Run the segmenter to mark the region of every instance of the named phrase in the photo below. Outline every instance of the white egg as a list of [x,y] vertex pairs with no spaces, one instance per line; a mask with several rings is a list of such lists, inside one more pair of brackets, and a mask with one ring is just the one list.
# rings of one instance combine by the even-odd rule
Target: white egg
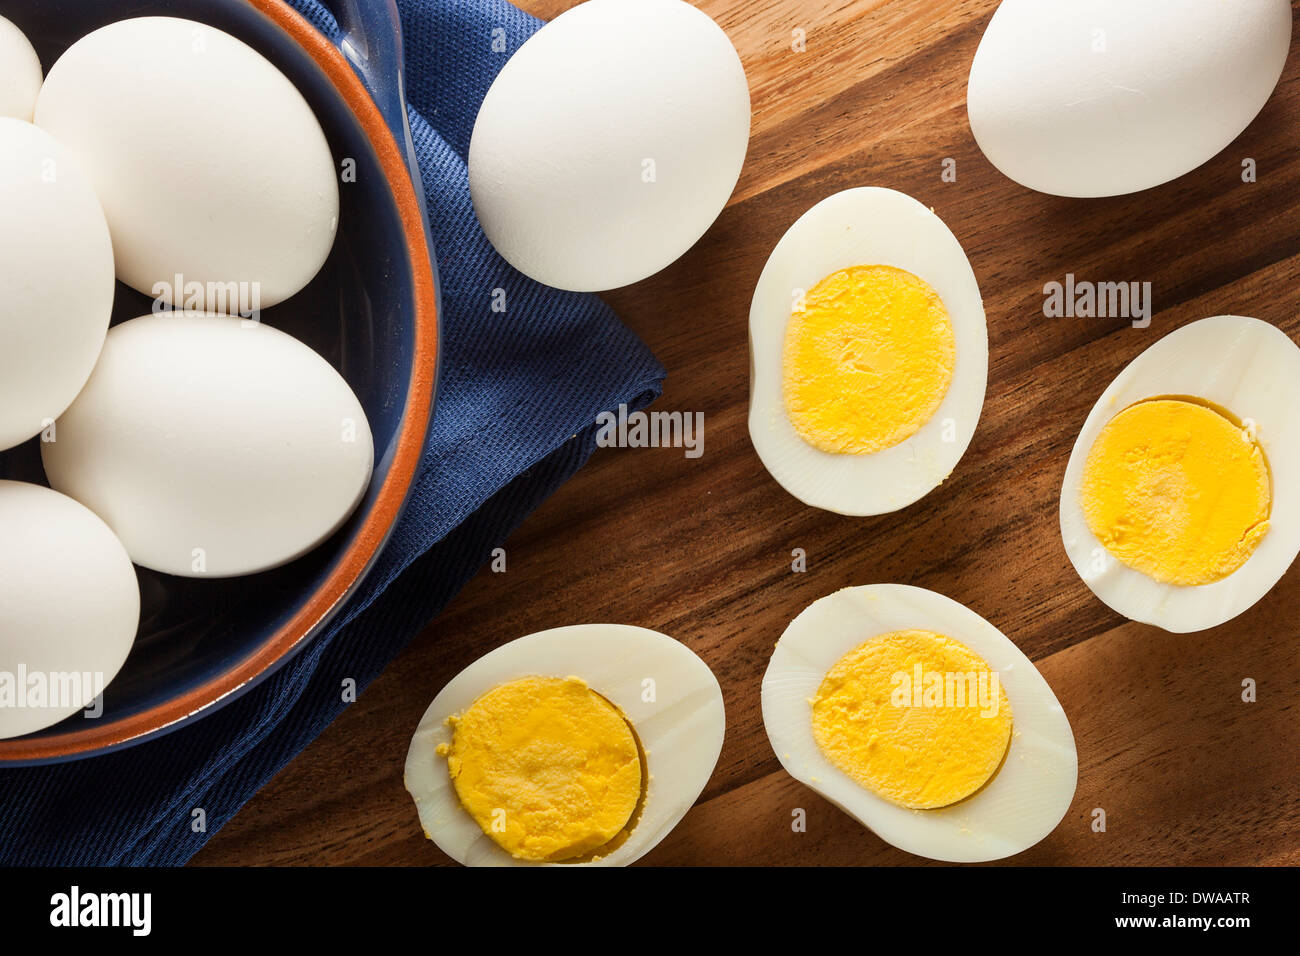
[[478,112],[469,150],[469,180],[474,207],[486,235],[503,257],[521,272],[547,285],[578,291],[605,290],[635,282],[663,269],[690,248],[717,218],[737,182],[747,146],[750,117],[748,86],[740,60],[724,32],[705,14],[681,0],[588,0],[553,19],[516,51],[493,82]]
[[0,117],[10,117],[30,122],[42,80],[42,69],[37,55],[29,40],[16,25],[4,17],[0,17]]
[[[773,250],[759,278],[750,309],[751,364],[749,433],[761,460],[776,481],[803,503],[847,515],[874,515],[898,510],[920,499],[949,476],[972,439],[984,402],[988,364],[987,327],[978,283],[959,241],[931,210],[907,195],[890,189],[867,187],[846,190],[820,201],[793,224]],[[783,379],[783,346],[796,303],[825,276],[857,265],[884,265],[906,270],[930,285],[939,294],[951,322],[956,348],[952,379],[941,404],[919,431],[897,444],[871,454],[828,453],[804,441],[787,415]]]
[[101,349],[109,323],[114,291],[112,247],[105,219],[92,187],[72,154],[46,132],[22,120],[0,117],[0,280],[0,450],[34,436],[63,412],[84,384]]
[[[717,761],[724,736],[725,716],[720,688],[709,667],[686,646],[659,632],[626,625],[596,624],[553,628],[509,642],[472,663],[447,684],[428,707],[413,737],[405,765],[405,786],[414,799],[424,833],[454,860],[472,866],[518,865],[619,866],[630,864],[654,848],[682,819],[707,784]],[[544,863],[515,859],[484,833],[459,802],[444,758],[436,750],[453,739],[446,720],[463,712],[483,694],[504,683],[530,676],[577,677],[623,712],[643,747],[648,778],[644,804],[628,839],[609,854],[586,863]]]
[[967,94],[969,121],[977,143],[994,166],[1016,182],[1041,192],[1070,197],[1096,197],[1126,194],[1165,183],[1201,165],[1230,144],[1260,112],[1281,77],[1290,42],[1292,14],[1289,0],[1088,0],[1068,3],[1039,0],[1003,0],[988,26],[972,63]]
[[[1300,552],[1300,476],[1300,349],[1287,335],[1267,322],[1240,316],[1218,316],[1190,323],[1160,339],[1134,359],[1102,393],[1083,425],[1069,459],[1060,497],[1060,523],[1065,549],[1078,575],[1103,602],[1124,616],[1174,632],[1191,632],[1219,625],[1251,607],[1278,582]],[[1228,576],[1207,585],[1185,586],[1163,583],[1115,559],[1090,530],[1082,505],[1082,485],[1086,459],[1104,426],[1121,411],[1148,398],[1187,396],[1207,401],[1252,424],[1271,471],[1272,497],[1269,529],[1245,563]]]
[[51,67],[36,104],[36,123],[54,134],[77,155],[99,194],[112,235],[118,278],[134,289],[174,306],[246,314],[288,298],[312,280],[329,254],[337,226],[340,199],[330,150],[319,123],[302,95],[274,65],[240,40],[208,26],[177,18],[147,17],[114,22],[76,41]]
[[[997,628],[963,605],[929,590],[901,585],[876,585],[843,589],[810,605],[790,624],[778,642],[762,682],[762,709],[765,728],[776,754],[788,772],[894,846],[918,855],[950,862],[978,862],[1004,858],[1031,847],[1052,832],[1068,810],[1077,784],[1077,756],[1070,724],[1050,688],[1031,661]],[[956,804],[936,809],[906,809],[861,786],[826,758],[813,735],[811,702],[827,672],[848,652],[874,636],[910,629],[933,631],[965,644],[997,673],[1013,714],[1012,736],[1002,766],[980,790]]]
[[140,597],[135,571],[121,543],[103,521],[72,499],[39,485],[0,479],[0,739],[20,736],[45,728],[89,706],[117,674],[133,645],[139,621]]
[[355,508],[366,490],[373,464],[372,437],[363,409],[346,382],[322,357],[291,336],[270,327],[229,315],[163,314],[138,317],[110,329],[101,358],[85,388],[55,426],[54,440],[41,442],[49,484],[91,508],[115,530],[136,563],[166,573],[196,577],[246,574],[277,566],[302,555],[334,532]]

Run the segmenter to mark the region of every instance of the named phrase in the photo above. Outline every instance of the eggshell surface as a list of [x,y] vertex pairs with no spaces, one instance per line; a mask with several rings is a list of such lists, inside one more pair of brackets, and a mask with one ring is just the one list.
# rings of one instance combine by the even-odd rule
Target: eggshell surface
[[[303,96],[273,64],[235,37],[196,22],[166,17],[145,17],[114,22],[78,40],[52,65],[36,104],[36,123],[56,136],[79,157],[99,195],[112,233],[118,278],[136,290],[178,307],[239,312],[225,284],[243,285],[245,301],[266,308],[296,293],[316,274],[329,253],[337,226],[339,199],[332,157],[322,129]],[[196,283],[197,298],[185,290]]]
[[[405,765],[404,784],[414,799],[424,833],[453,859],[470,866],[623,866],[635,861],[658,844],[685,815],[709,780],[720,752],[726,725],[722,698],[716,678],[700,658],[674,638],[644,628],[611,624],[591,624],[556,628],[513,640],[478,659],[450,681],[429,705],[413,737]],[[438,746],[452,742],[447,718],[463,712],[480,696],[499,685],[528,676],[577,677],[621,710],[643,746],[649,776],[644,806],[627,840],[607,855],[588,862],[546,863],[515,859],[486,835],[459,803],[444,757],[437,753]]]
[[[758,455],[773,478],[803,503],[846,515],[873,515],[899,510],[926,495],[948,477],[971,442],[983,407],[988,371],[988,333],[978,281],[958,240],[937,215],[917,200],[893,189],[863,187],[842,191],[822,200],[792,224],[770,255],[754,291],[749,318],[751,361],[749,433]],[[828,453],[802,440],[786,412],[783,387],[783,347],[795,302],[825,277],[841,269],[867,264],[892,266],[912,273],[930,285],[940,296],[953,326],[956,354],[953,378],[939,407],[918,432],[900,443],[870,455]]]
[[87,379],[102,346],[109,323],[114,291],[112,247],[106,222],[95,193],[75,157],[49,134],[25,121],[0,117],[0,449],[8,448],[35,435],[67,408]]
[[29,40],[16,25],[4,17],[0,17],[0,117],[9,117],[31,122],[35,104],[42,81],[42,69],[37,55]]
[[[893,845],[914,854],[948,862],[980,862],[1004,858],[1029,848],[1053,831],[1070,807],[1077,783],[1077,754],[1071,727],[1057,699],[1036,667],[1003,633],[975,612],[936,592],[904,585],[885,584],[847,588],[814,602],[794,619],[778,641],[762,682],[762,718],[773,748],[786,771]],[[895,804],[860,785],[827,758],[813,736],[811,703],[828,671],[849,651],[877,635],[911,629],[934,631],[966,645],[996,672],[1013,711],[1012,738],[1001,767],[983,788],[960,802],[939,809],[913,810]]]
[[1230,144],[1263,108],[1281,76],[1290,43],[1292,14],[1289,0],[1082,0],[1068,3],[1039,0],[1004,0],[989,23],[971,66],[967,98],[971,130],[987,158],[1008,177],[1032,189],[1061,196],[1096,197],[1130,193],[1165,183],[1201,165]]
[[[1300,552],[1300,438],[1300,348],[1285,333],[1265,321],[1243,316],[1217,316],[1190,323],[1167,335],[1136,357],[1103,392],[1085,420],[1069,459],[1061,492],[1059,512],[1063,542],[1072,565],[1085,583],[1104,603],[1128,618],[1180,633],[1202,630],[1230,620],[1256,603],[1280,580]],[[1082,485],[1087,456],[1105,425],[1124,409],[1145,399],[1182,395],[1211,402],[1251,426],[1267,458],[1273,490],[1268,530],[1244,565],[1223,579],[1197,587],[1161,583],[1113,558],[1090,530],[1082,506]]]
[[56,424],[55,441],[41,443],[49,484],[93,509],[119,535],[135,563],[166,573],[195,577],[245,574],[277,566],[305,553],[337,529],[357,505],[367,487],[373,464],[372,437],[363,409],[344,379],[317,353],[282,331],[231,316],[163,313],[130,320],[111,329],[100,360],[82,393]]
[[661,270],[691,247],[719,215],[737,181],[749,139],[750,101],[743,66],[725,33],[705,14],[680,0],[588,0],[547,24],[516,51],[494,81],[480,108],[469,147],[469,180],[474,207],[487,238],[516,269],[545,284],[568,290],[595,291],[629,284]]
[[[87,707],[118,673],[132,646],[139,622],[140,598],[136,574],[124,548],[104,522],[69,497],[38,485],[0,479],[0,639],[0,739],[33,733]],[[34,696],[36,687],[45,687],[41,700]]]

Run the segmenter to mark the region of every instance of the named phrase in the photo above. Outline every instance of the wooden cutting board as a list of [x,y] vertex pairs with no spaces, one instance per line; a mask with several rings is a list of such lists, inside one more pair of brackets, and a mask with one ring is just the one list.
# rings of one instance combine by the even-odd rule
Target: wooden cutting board
[[[1300,338],[1300,56],[1292,55],[1278,90],[1250,128],[1220,156],[1173,183],[1131,197],[1084,201],[1038,195],[1005,179],[983,157],[971,137],[964,101],[968,67],[997,0],[702,1],[743,56],[755,113],[747,164],[728,209],[694,249],[656,277],[605,297],[670,370],[659,409],[705,413],[705,454],[691,461],[678,449],[603,450],[509,540],[507,573],[482,572],[355,703],[197,855],[198,864],[433,864],[450,862],[422,835],[401,777],[409,736],[435,691],[472,660],[508,639],[562,624],[611,620],[659,629],[686,642],[712,666],[725,692],[728,727],[721,760],[697,806],[644,862],[659,864],[909,864],[923,861],[890,847],[782,771],[762,729],[758,690],[771,648],[788,622],[812,600],[849,585],[896,581],[935,589],[973,608],[1007,633],[1037,663],[1073,722],[1080,762],[1079,790],[1059,828],[1013,862],[1039,864],[1298,864],[1300,855],[1300,568],[1293,568],[1261,603],[1232,622],[1198,634],[1174,635],[1123,620],[1093,597],[1068,564],[1057,525],[1058,494],[1071,448],[1090,406],[1124,365],[1163,334],[1196,319],[1224,312],[1257,316]],[[859,185],[893,186],[932,206],[965,246],[985,298],[991,350],[987,401],[972,446],[949,480],[922,501],[894,515],[855,520],[803,507],[768,477],[749,442],[746,425],[748,377],[747,315],[754,284],[773,245],[800,214],[829,193]],[[1150,280],[1156,313],[1149,329],[1121,320],[1043,318],[1043,285],[1071,273],[1095,281]],[[522,5],[548,19],[572,4],[564,0],[533,0]],[[792,809],[807,810],[807,833],[791,833]],[[1244,678],[1258,681],[1258,702],[1241,701]],[[795,547],[808,553],[807,573],[790,571]],[[1245,158],[1257,161],[1258,182],[1242,183]],[[944,159],[956,160],[956,182],[941,180]],[[1096,807],[1106,812],[1106,832],[1091,828]],[[791,49],[795,29],[806,33],[805,51]]]

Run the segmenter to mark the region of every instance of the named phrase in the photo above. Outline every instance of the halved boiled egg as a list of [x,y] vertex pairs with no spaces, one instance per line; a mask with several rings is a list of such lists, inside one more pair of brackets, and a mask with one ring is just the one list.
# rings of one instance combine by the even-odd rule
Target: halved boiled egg
[[1072,731],[1060,704],[1035,666],[1005,635],[975,612],[940,594],[916,587],[888,584],[847,588],[814,602],[793,620],[777,644],[762,682],[762,718],[771,743],[785,770],[893,845],[918,855],[952,863],[998,860],[1032,847],[1055,828],[1069,808],[1077,783],[1077,756]]
[[595,624],[546,630],[505,644],[466,667],[432,701],[413,736],[405,767],[405,786],[414,798],[424,833],[451,857],[466,865],[627,865],[656,846],[690,809],[711,775],[721,749],[725,724],[721,689],[707,665],[682,643],[657,632],[634,626]]
[[1291,492],[1300,482],[1300,349],[1285,333],[1266,322],[1242,316],[1219,316],[1196,321],[1167,335],[1134,359],[1102,394],[1083,425],[1067,466],[1060,502],[1060,522],[1066,551],[1080,577],[1104,603],[1129,618],[1178,633],[1213,627],[1247,610],[1275,585],[1300,552],[1300,496]]
[[851,516],[892,512],[913,503],[947,478],[970,443],[983,405],[988,367],[987,326],[977,281],[957,238],[931,210],[902,192],[866,186],[840,192],[818,203],[791,226],[770,255],[756,287],[750,311],[751,381],[749,428],[753,444],[768,471],[787,491],[809,505]]

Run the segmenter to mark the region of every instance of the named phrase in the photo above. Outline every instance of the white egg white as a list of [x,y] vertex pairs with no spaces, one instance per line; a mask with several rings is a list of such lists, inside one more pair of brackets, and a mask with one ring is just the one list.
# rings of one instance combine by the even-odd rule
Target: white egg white
[[[749,431],[754,446],[768,472],[790,493],[808,505],[843,514],[861,516],[893,512],[916,501],[947,479],[972,439],[984,402],[988,363],[987,325],[976,277],[958,240],[933,211],[905,194],[885,188],[867,187],[844,190],[819,202],[794,223],[773,250],[759,278],[750,310],[751,380]],[[832,454],[811,446],[798,435],[786,412],[783,388],[783,349],[787,327],[797,298],[831,273],[854,266],[879,264],[905,269],[926,282],[939,294],[952,321],[956,350],[953,380],[938,410],[922,428],[902,443],[869,455]]]
[[[1054,694],[1032,662],[999,630],[975,612],[935,592],[911,586],[887,584],[845,588],[812,604],[793,620],[777,644],[762,682],[763,720],[769,739],[785,770],[891,844],[910,853],[948,862],[983,862],[1007,857],[1035,845],[1054,829],[1069,809],[1077,781],[1077,756],[1071,727]],[[948,807],[926,810],[905,809],[861,786],[827,759],[813,737],[811,702],[827,672],[844,654],[877,635],[907,629],[931,630],[960,642],[984,659],[997,674],[1012,709],[1012,736],[1003,765],[984,787],[966,799]]]
[[[1163,337],[1133,360],[1101,395],[1082,427],[1068,463],[1060,498],[1060,524],[1065,548],[1078,575],[1105,604],[1126,617],[1182,634],[1219,625],[1248,609],[1277,583],[1300,551],[1300,474],[1300,348],[1282,331],[1262,320],[1239,316],[1217,316],[1194,322]],[[1273,493],[1269,529],[1245,564],[1225,579],[1202,586],[1179,586],[1159,582],[1113,558],[1090,531],[1082,507],[1082,479],[1087,456],[1103,427],[1119,412],[1140,401],[1169,395],[1202,398],[1253,424],[1270,466]]]
[[[404,785],[414,799],[424,833],[453,859],[470,866],[621,866],[630,864],[655,847],[688,812],[711,776],[721,749],[726,724],[719,683],[705,663],[682,643],[655,631],[627,625],[593,624],[556,628],[523,637],[499,647],[466,667],[434,698],[414,733],[405,765]],[[453,738],[446,719],[466,710],[481,696],[499,685],[528,676],[577,677],[620,709],[635,730],[645,753],[648,775],[645,803],[629,838],[607,856],[581,863],[543,863],[513,858],[486,835],[459,803],[443,756],[436,749]]]

